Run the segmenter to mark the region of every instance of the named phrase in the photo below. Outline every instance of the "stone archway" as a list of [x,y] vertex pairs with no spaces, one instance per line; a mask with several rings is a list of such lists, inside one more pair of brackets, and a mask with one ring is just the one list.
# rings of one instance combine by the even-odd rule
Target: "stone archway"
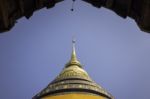
[[[35,11],[36,11],[45,7],[49,9],[50,8],[54,7],[57,3],[64,1],[65,0],[0,0],[0,33],[7,31],[9,31],[15,24],[17,19],[18,19],[25,16],[27,19],[31,17]],[[127,16],[135,20],[138,25],[142,31],[149,32],[150,34],[150,18],[149,20],[150,14],[150,10],[149,12],[150,6],[150,0],[81,0],[83,1],[93,5],[95,7],[100,8],[101,6],[109,9],[117,13],[117,15],[122,16],[120,17],[126,18]],[[72,0],[74,1],[76,0]]]

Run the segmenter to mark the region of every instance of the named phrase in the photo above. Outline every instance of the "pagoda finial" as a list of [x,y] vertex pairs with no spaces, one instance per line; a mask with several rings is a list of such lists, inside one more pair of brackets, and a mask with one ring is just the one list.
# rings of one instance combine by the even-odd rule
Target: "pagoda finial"
[[71,61],[77,61],[76,53],[75,49],[75,45],[76,41],[75,38],[73,38],[72,43],[72,52]]
[[67,67],[69,67],[73,65],[77,65],[77,66],[81,67],[81,65],[77,58],[76,54],[75,45],[76,41],[74,37],[72,40],[72,53],[71,58],[69,62],[66,66]]

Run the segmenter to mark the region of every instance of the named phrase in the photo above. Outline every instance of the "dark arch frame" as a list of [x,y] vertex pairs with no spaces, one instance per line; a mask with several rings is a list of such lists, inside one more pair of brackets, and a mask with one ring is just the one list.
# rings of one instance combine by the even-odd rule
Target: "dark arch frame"
[[[14,26],[17,22],[17,20],[24,16],[28,19],[32,16],[34,12],[45,7],[48,9],[53,7],[58,3],[63,1],[65,0],[0,0],[0,33],[3,33],[10,30],[10,29],[14,27]],[[118,15],[124,18],[128,17],[127,16],[135,20],[137,24],[142,31],[150,33],[150,10],[150,0],[81,0],[83,1],[93,5],[93,6],[98,8],[103,7],[107,8],[113,11]],[[8,8],[9,7],[11,8]]]

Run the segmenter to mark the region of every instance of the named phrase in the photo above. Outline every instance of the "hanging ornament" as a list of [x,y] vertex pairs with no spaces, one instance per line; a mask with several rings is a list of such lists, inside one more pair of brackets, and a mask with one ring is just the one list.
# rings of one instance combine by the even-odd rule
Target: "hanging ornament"
[[76,0],[71,0],[73,1],[71,11],[74,11],[74,4]]

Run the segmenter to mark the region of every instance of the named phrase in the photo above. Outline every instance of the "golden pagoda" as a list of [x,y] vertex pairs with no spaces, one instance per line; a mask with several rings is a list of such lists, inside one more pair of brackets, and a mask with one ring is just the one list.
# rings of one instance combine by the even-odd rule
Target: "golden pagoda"
[[71,58],[70,60],[66,65],[62,71],[47,87],[31,99],[114,99],[112,95],[110,94],[104,89],[93,81],[89,76],[87,72],[83,69],[81,64],[80,63],[77,59],[75,49],[75,42],[74,40],[72,41],[73,45]]

